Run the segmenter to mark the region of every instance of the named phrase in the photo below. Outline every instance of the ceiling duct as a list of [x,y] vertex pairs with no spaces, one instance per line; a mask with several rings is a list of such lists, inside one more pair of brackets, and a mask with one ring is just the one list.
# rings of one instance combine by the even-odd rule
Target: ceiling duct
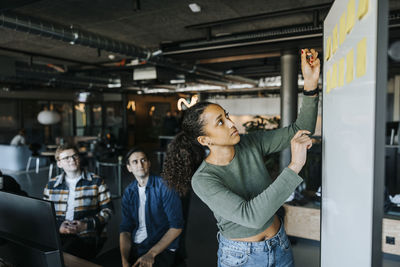
[[253,32],[229,35],[229,36],[214,37],[209,40],[205,40],[185,41],[177,43],[167,44],[163,46],[164,55],[169,55],[189,53],[218,49],[223,49],[242,46],[270,43],[286,41],[301,40],[312,38],[318,38],[322,37],[322,25],[315,26],[311,25],[298,25],[289,27]]
[[72,25],[70,26],[58,25],[52,22],[47,22],[33,18],[14,14],[7,12],[2,12],[0,15],[0,26],[45,37],[66,42],[73,44],[77,44],[116,53],[127,55],[132,57],[147,58],[150,56],[150,52],[139,47],[99,35],[95,34],[76,28]]
[[147,62],[157,66],[161,66],[172,69],[181,71],[185,73],[191,73],[221,80],[233,82],[257,84],[257,81],[238,76],[227,75],[202,68],[198,68],[192,65],[184,65],[172,61],[172,60],[157,56],[160,53],[153,53],[150,51],[131,44],[126,43],[75,28],[73,25],[69,26],[61,25],[51,22],[42,21],[38,19],[6,12],[0,13],[0,26],[18,31],[25,32],[53,39],[80,45],[99,49],[128,56],[147,60]]

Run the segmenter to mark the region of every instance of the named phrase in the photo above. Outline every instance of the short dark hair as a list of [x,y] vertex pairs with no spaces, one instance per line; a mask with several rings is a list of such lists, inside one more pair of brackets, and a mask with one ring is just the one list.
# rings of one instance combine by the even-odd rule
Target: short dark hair
[[134,147],[130,149],[127,153],[125,157],[125,164],[127,165],[129,164],[129,160],[130,156],[134,153],[140,152],[144,154],[145,155],[147,160],[149,160],[148,154],[145,151],[145,150],[139,147]]
[[59,158],[59,156],[63,151],[71,149],[75,151],[74,152],[78,154],[79,152],[79,151],[76,146],[66,143],[68,144],[59,145],[56,150],[55,153],[55,158],[58,162]]

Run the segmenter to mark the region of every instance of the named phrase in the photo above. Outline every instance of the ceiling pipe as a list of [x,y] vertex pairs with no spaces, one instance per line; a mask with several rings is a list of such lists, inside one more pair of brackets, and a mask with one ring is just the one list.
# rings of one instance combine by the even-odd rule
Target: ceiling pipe
[[74,25],[66,26],[62,25],[58,25],[52,22],[48,22],[20,15],[4,12],[0,13],[0,26],[11,29],[38,35],[41,36],[70,43],[71,44],[78,44],[83,46],[87,46],[104,50],[116,53],[119,53],[133,57],[146,58],[150,57],[150,52],[136,46],[115,40],[96,34],[91,33],[74,27]]
[[249,45],[253,45],[286,41],[302,40],[322,37],[322,25],[315,27],[312,25],[298,25],[282,28],[272,29],[248,33],[243,33],[220,37],[215,37],[211,40],[199,40],[185,41],[175,44],[165,45],[163,55],[170,55],[190,53],[218,49],[223,49],[235,47],[240,47]]
[[[63,62],[67,62],[79,65],[91,66],[99,68],[103,67],[103,66],[99,64],[86,62],[75,60],[65,58],[61,57],[53,56],[37,53],[26,51],[11,48],[5,47],[0,47],[0,51],[5,51],[21,55],[28,56],[31,62],[33,57],[38,58],[45,59],[49,59]],[[44,63],[44,60],[39,60],[40,61],[38,62],[43,61]],[[45,61],[46,62],[48,62],[48,60]]]
[[[119,41],[73,27],[73,25],[69,26],[62,25],[51,22],[42,21],[38,19],[20,15],[13,14],[6,12],[2,12],[0,15],[0,26],[18,31],[24,32],[62,41],[103,50],[128,56],[143,59],[152,64],[157,65],[161,64],[165,67],[173,69],[179,69],[187,73],[192,73],[196,66],[192,65],[187,67],[167,60],[160,57],[152,57],[154,54],[149,50],[144,49],[137,46]],[[215,78],[227,80],[234,82],[239,82],[244,79],[245,79],[247,84],[250,80],[242,77],[228,77],[220,73],[215,72],[212,74]],[[206,76],[211,72],[203,68],[196,71]],[[253,79],[252,83],[257,83]]]
[[323,4],[305,7],[296,8],[292,8],[284,10],[271,12],[260,14],[255,15],[245,16],[229,19],[204,23],[191,25],[186,26],[185,28],[190,29],[202,29],[207,28],[224,26],[226,25],[240,23],[249,22],[257,20],[261,20],[268,19],[280,16],[280,17],[285,16],[301,13],[325,10],[329,9],[333,5],[333,0],[332,2]]

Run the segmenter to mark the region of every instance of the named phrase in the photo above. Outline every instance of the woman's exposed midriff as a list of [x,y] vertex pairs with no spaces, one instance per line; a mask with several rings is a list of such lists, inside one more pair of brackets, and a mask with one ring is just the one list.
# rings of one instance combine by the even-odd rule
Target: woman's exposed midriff
[[230,239],[234,241],[251,242],[258,242],[270,239],[271,238],[277,234],[280,228],[280,225],[281,223],[277,215],[276,216],[275,214],[273,223],[266,229],[262,232],[254,236],[244,238]]

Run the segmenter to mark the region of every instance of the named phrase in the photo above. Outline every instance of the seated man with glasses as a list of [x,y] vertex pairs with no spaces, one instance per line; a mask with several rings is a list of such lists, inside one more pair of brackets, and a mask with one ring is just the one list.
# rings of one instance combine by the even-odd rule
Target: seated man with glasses
[[106,225],[113,213],[113,209],[109,190],[103,179],[96,175],[81,169],[78,151],[74,146],[67,145],[63,145],[58,147],[55,153],[55,157],[58,167],[63,169],[63,173],[51,179],[46,186],[44,190],[44,199],[54,202],[56,214],[56,218],[59,228],[62,246],[64,251],[79,257],[87,259],[94,258],[101,249],[106,239]]

